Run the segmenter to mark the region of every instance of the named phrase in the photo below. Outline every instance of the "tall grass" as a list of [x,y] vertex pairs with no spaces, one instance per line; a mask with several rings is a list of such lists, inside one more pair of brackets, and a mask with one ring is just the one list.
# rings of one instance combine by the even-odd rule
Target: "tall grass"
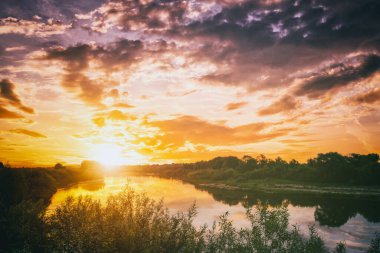
[[309,237],[302,236],[295,226],[289,230],[288,215],[286,207],[270,209],[265,205],[261,204],[252,209],[247,209],[247,217],[252,225],[248,228],[236,229],[226,214],[221,216],[212,228],[202,227],[198,228],[193,225],[193,220],[196,215],[196,207],[192,206],[187,213],[178,213],[172,216],[163,205],[162,201],[156,202],[145,195],[137,193],[131,189],[126,189],[115,196],[110,196],[105,204],[87,197],[69,198],[50,215],[44,219],[49,228],[50,252],[166,252],[258,252],[262,253],[271,252],[329,252],[323,242],[311,227]]

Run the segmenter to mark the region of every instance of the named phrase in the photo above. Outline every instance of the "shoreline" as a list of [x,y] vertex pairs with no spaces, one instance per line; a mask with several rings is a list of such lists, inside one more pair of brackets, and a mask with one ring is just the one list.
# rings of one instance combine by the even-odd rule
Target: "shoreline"
[[345,186],[320,186],[312,185],[286,184],[271,184],[265,185],[255,184],[248,186],[237,186],[232,184],[224,183],[200,183],[189,181],[181,180],[201,187],[205,187],[212,188],[228,190],[255,191],[259,191],[269,193],[293,193],[316,194],[320,194],[337,195],[344,196],[367,197],[380,197],[380,188],[374,187],[359,187],[355,186],[351,187]]

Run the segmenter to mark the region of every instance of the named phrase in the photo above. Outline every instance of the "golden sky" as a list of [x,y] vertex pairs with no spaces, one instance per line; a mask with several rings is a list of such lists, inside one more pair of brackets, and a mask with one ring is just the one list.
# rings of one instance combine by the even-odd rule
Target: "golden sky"
[[143,0],[137,1],[115,0],[80,1],[28,0],[12,1],[4,0],[0,5],[0,160],[15,166],[47,165],[59,162],[70,164],[89,159],[111,164],[128,164],[186,162],[228,155],[236,156],[265,154],[271,157],[295,158],[302,161],[321,152],[361,153],[380,152],[380,16],[380,4],[374,0],[344,2],[328,1],[293,1],[197,0],[183,1]]

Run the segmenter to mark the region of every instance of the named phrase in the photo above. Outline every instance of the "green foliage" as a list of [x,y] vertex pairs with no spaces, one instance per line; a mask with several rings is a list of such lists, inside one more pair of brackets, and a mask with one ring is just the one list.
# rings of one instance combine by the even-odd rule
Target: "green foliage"
[[165,177],[173,177],[182,179],[192,182],[200,179],[220,181],[229,181],[233,179],[240,182],[246,182],[249,180],[258,180],[269,179],[286,180],[289,182],[319,184],[359,185],[380,186],[380,166],[378,154],[370,154],[366,155],[352,154],[348,156],[344,156],[338,153],[332,152],[331,153],[319,154],[314,158],[308,160],[307,163],[300,163],[294,159],[288,162],[279,157],[273,160],[261,155],[255,158],[249,156],[245,156],[241,159],[232,156],[226,157],[217,157],[211,160],[185,164],[176,164],[156,166],[145,166],[138,168],[143,171]]

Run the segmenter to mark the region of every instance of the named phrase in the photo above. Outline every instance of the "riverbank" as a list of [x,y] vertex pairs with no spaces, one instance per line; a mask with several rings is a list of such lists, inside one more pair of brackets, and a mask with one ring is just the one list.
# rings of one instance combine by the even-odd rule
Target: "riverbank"
[[341,195],[363,197],[380,197],[380,187],[367,187],[345,186],[333,186],[311,185],[306,185],[287,183],[286,184],[274,183],[269,184],[260,182],[250,182],[234,184],[219,183],[193,182],[191,180],[187,182],[189,182],[202,187],[206,187],[222,189],[231,190],[260,191],[270,193],[283,193],[287,192],[292,193],[318,194]]
[[274,194],[283,194],[287,193],[292,194],[315,195],[329,195],[346,196],[366,198],[380,197],[380,186],[372,185],[367,186],[365,185],[334,184],[330,183],[313,183],[296,181],[274,178],[270,178],[252,179],[248,177],[244,178],[244,173],[240,172],[223,176],[227,173],[224,170],[218,171],[213,170],[212,175],[209,169],[192,171],[186,171],[183,169],[153,169],[141,168],[138,170],[129,171],[128,174],[133,175],[155,176],[165,178],[172,178],[201,187],[229,190],[252,191],[257,191]]

